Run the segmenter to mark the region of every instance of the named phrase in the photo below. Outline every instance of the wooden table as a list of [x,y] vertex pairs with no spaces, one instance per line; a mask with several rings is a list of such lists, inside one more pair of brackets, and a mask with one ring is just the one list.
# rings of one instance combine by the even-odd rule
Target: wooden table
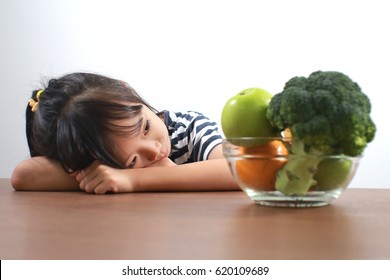
[[390,189],[348,189],[339,199],[329,206],[317,208],[293,209],[257,206],[241,192],[140,193],[130,194],[92,195],[81,192],[17,192],[12,189],[9,179],[0,179],[0,259],[145,259],[295,259],[390,259]]

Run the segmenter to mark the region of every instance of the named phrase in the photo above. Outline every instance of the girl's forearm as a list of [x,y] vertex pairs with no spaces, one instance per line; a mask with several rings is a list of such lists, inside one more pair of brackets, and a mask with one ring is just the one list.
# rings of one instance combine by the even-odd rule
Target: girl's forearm
[[[172,191],[202,191],[225,190],[237,190],[239,189],[232,177],[225,159],[215,159],[195,163],[173,166],[161,166],[139,169],[122,169],[122,170],[105,167],[114,172],[110,174],[110,183],[118,181],[118,185],[106,186],[106,191],[116,189],[120,192]],[[67,174],[58,162],[42,157],[35,157],[23,161],[16,166],[12,175],[11,182],[15,190],[26,191],[55,191],[80,190],[79,183],[74,176]],[[92,186],[90,190],[86,189],[85,190],[93,193],[97,186]]]
[[134,190],[138,192],[153,191],[207,191],[230,190],[240,190],[237,184],[234,180],[231,174],[225,159],[215,159],[170,167],[157,167],[133,170],[129,171],[136,171]]
[[57,191],[80,190],[78,183],[74,177],[65,172],[60,164],[54,160],[50,160],[44,157],[33,157],[20,162],[15,168],[11,177],[11,183],[15,190],[22,191]]

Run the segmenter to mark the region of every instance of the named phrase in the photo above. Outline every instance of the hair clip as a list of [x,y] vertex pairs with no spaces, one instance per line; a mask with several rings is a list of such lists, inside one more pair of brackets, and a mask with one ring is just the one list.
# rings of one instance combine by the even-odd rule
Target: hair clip
[[33,100],[35,99],[30,99],[29,102],[29,106],[31,107],[31,111],[34,112],[37,110],[40,96],[44,90],[39,90],[36,95],[36,97],[37,101]]

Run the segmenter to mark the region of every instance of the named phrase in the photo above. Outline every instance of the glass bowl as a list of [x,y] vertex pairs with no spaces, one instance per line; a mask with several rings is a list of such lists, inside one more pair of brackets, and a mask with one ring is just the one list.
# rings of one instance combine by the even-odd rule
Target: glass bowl
[[241,189],[257,204],[268,206],[291,207],[314,207],[327,205],[339,197],[351,181],[357,169],[361,157],[352,157],[341,155],[314,156],[310,155],[294,155],[288,151],[292,140],[279,137],[269,138],[249,137],[247,138],[233,138],[223,139],[223,153],[228,162],[230,170]]

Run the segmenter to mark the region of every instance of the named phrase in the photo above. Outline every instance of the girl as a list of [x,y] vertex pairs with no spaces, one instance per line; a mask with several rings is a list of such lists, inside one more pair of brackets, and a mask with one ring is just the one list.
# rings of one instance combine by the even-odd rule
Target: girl
[[57,79],[51,79],[44,90],[34,91],[26,110],[26,131],[31,157],[17,165],[12,175],[11,182],[15,190],[73,190],[80,189],[90,193],[103,194],[109,192],[169,191],[194,190],[232,190],[238,188],[231,175],[226,162],[222,155],[221,140],[216,125],[201,114],[194,112],[178,113],[163,111],[159,113],[145,101],[127,84],[118,80],[90,73],[73,73]]

